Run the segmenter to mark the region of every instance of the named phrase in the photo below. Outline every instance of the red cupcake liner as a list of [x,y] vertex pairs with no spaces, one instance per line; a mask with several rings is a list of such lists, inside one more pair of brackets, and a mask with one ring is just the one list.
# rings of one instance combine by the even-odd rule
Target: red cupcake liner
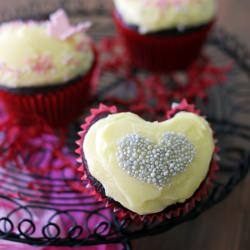
[[[80,138],[77,142],[78,147],[75,152],[80,156],[76,160],[81,164],[78,170],[83,174],[81,179],[87,191],[91,194],[95,196],[98,201],[105,203],[106,207],[111,208],[118,218],[122,220],[128,218],[132,219],[136,222],[140,222],[145,220],[145,219],[151,222],[155,220],[159,221],[159,222],[186,214],[195,207],[197,203],[206,198],[209,191],[213,185],[213,181],[216,175],[218,169],[218,165],[216,159],[216,153],[218,152],[218,148],[215,148],[214,152],[214,156],[210,164],[210,168],[208,172],[207,176],[195,193],[194,195],[183,203],[180,203],[170,206],[163,211],[158,213],[145,215],[140,215],[133,212],[129,210],[124,207],[119,203],[101,193],[100,192],[94,182],[93,178],[90,178],[88,169],[86,165],[84,153],[82,147],[85,136],[89,129],[97,120],[102,118],[110,114],[118,113],[117,108],[114,106],[108,107],[102,104],[100,104],[99,108],[95,109],[91,109],[91,114],[85,119],[85,123],[81,127],[82,131],[79,132]],[[176,104],[167,114],[168,120],[172,117],[177,113],[181,111],[187,111],[197,114],[201,113],[195,109],[194,105],[189,105],[184,99],[180,104]]]
[[80,116],[90,99],[98,73],[97,62],[97,53],[94,48],[95,60],[91,68],[87,74],[80,78],[63,86],[58,85],[58,88],[56,87],[50,90],[32,90],[30,94],[28,88],[26,93],[8,91],[8,89],[0,89],[0,99],[2,100],[6,110],[13,119],[21,121],[25,118],[27,114],[36,116],[42,119],[44,122],[53,127],[61,127],[65,126]]
[[135,30],[126,26],[115,9],[113,12],[113,18],[119,33],[123,41],[130,58],[130,63],[134,66],[158,73],[165,73],[170,71],[183,70],[190,66],[199,55],[209,32],[213,25],[214,20],[211,21],[206,25],[195,31],[183,34],[171,35],[153,35],[155,34],[142,35]]

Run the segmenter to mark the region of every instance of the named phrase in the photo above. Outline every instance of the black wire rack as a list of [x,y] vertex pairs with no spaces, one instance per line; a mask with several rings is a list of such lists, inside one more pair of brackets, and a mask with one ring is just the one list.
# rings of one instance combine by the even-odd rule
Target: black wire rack
[[[222,30],[215,30],[207,42],[206,51],[210,58],[217,63],[233,62],[233,66],[227,76],[228,78],[226,84],[213,86],[207,90],[208,100],[204,101],[199,99],[196,100],[198,106],[207,117],[211,124],[219,141],[220,153],[219,171],[207,198],[202,200],[187,214],[161,222],[144,220],[141,224],[136,224],[130,219],[118,220],[113,212],[106,208],[104,204],[95,200],[92,196],[82,192],[77,192],[73,187],[81,184],[80,179],[64,171],[57,175],[49,174],[45,176],[19,170],[12,162],[0,170],[0,200],[1,204],[0,215],[0,238],[7,240],[41,246],[49,245],[58,246],[85,246],[103,244],[122,243],[126,249],[130,249],[130,240],[164,232],[182,223],[193,219],[227,197],[236,186],[248,174],[250,163],[250,127],[249,123],[250,117],[250,56],[241,44],[233,37]],[[99,90],[91,105],[95,105],[111,93],[121,92],[123,87],[123,81],[118,77],[111,76]],[[72,153],[75,148],[75,142],[80,123],[72,124],[68,140],[68,148],[65,153]],[[104,30],[112,33],[113,28],[111,20],[106,22]],[[108,16],[101,9],[91,13],[96,16],[100,14],[109,20]],[[105,32],[93,31],[94,37],[99,38]],[[70,12],[79,18],[86,12]],[[36,183],[40,190],[31,187],[27,184],[31,182]],[[7,192],[18,193],[18,197],[11,197]],[[21,199],[24,195],[28,200]]]

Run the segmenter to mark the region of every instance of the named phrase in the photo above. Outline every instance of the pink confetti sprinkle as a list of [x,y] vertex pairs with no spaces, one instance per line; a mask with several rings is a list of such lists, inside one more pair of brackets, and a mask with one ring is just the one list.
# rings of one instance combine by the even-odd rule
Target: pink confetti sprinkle
[[76,45],[76,50],[79,51],[83,51],[84,47],[84,42],[82,41],[80,42]]
[[76,44],[75,49],[80,52],[84,52],[88,51],[89,47],[90,46],[86,46],[86,41],[80,41],[80,42]]
[[34,59],[28,60],[28,63],[33,71],[39,74],[48,72],[49,71],[54,68],[52,61],[50,57],[46,55],[41,55]]
[[87,21],[79,24],[76,26],[71,25],[67,16],[64,10],[60,9],[54,13],[50,16],[50,20],[47,27],[48,28],[48,32],[50,35],[60,39],[61,40],[65,40],[70,37],[78,33],[83,32],[89,29],[91,25],[91,22]]

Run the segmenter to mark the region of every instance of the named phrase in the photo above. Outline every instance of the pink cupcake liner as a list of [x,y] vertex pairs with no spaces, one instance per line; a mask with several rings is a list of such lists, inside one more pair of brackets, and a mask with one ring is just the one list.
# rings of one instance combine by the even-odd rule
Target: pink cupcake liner
[[[107,208],[108,207],[113,210],[117,217],[122,220],[128,218],[133,220],[138,223],[146,219],[150,222],[156,220],[160,222],[166,219],[170,219],[182,215],[188,214],[188,212],[196,206],[196,204],[207,197],[209,191],[213,185],[213,181],[216,175],[218,169],[218,165],[215,156],[218,151],[218,148],[215,148],[214,152],[214,156],[210,164],[210,168],[208,172],[207,176],[195,193],[194,195],[183,203],[179,203],[171,206],[167,208],[163,211],[158,213],[145,215],[140,215],[133,212],[125,208],[119,203],[99,192],[92,178],[90,178],[88,169],[85,164],[83,148],[82,147],[85,136],[91,126],[98,120],[110,114],[118,113],[117,108],[113,106],[108,107],[100,103],[100,106],[96,109],[91,109],[91,114],[85,119],[85,123],[81,127],[82,131],[79,132],[80,138],[77,142],[78,147],[75,152],[80,156],[76,160],[81,164],[78,170],[83,174],[81,179],[87,192],[95,196],[97,200],[103,202]],[[196,114],[201,113],[195,109],[194,105],[189,105],[184,99],[180,104],[175,106],[172,110],[170,110],[167,114],[168,119],[172,117],[177,113],[181,111],[185,111],[192,112]]]

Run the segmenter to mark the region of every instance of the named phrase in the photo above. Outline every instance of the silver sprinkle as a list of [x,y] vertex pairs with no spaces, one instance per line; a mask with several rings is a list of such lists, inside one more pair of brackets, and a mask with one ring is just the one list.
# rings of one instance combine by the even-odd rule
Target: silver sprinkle
[[171,177],[175,176],[183,172],[192,162],[195,156],[195,148],[184,134],[172,132],[167,132],[162,137],[159,144],[154,144],[148,139],[138,134],[131,134],[123,137],[118,143],[118,150],[116,154],[118,161],[120,167],[130,175],[143,182],[156,185],[160,189],[167,184],[171,185]]

